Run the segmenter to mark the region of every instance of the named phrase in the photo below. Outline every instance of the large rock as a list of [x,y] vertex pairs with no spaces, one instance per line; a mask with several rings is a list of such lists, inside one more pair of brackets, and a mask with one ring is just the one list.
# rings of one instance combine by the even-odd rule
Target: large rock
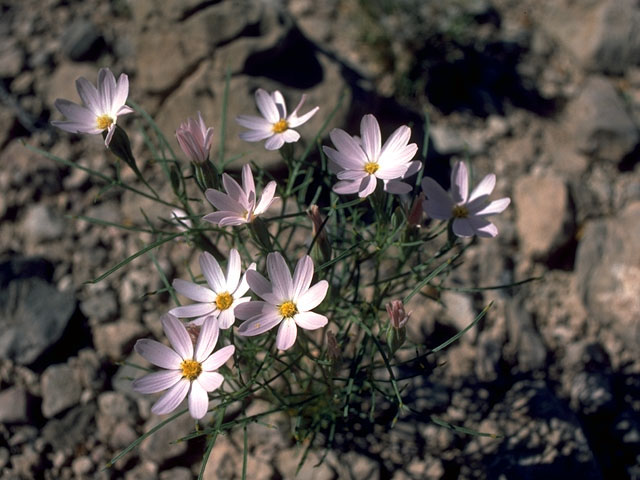
[[552,0],[549,4],[533,10],[540,20],[540,26],[548,32],[562,45],[566,48],[588,69],[614,74],[622,74],[629,66],[640,63],[640,7],[635,0],[598,0],[560,1]]
[[517,229],[523,253],[528,256],[540,259],[546,259],[566,243],[570,239],[573,228],[573,218],[569,201],[568,190],[563,180],[555,176],[539,176],[530,175],[517,179],[514,190],[514,202],[517,213]]
[[636,353],[640,344],[640,296],[637,289],[640,284],[640,202],[634,202],[626,207],[616,218],[603,219],[587,224],[577,252],[576,269],[578,280],[578,287],[585,305],[589,310],[592,318],[601,322],[603,328],[609,328]]
[[42,395],[43,399],[42,406],[42,413],[46,418],[50,418],[78,403],[82,392],[82,388],[72,369],[66,364],[49,366],[44,372],[42,376],[41,383]]
[[625,156],[632,152],[638,143],[639,139],[638,129],[611,82],[604,77],[594,76],[587,79],[576,99],[569,104],[566,111],[566,121],[573,136],[577,150],[593,157],[615,163],[621,162]]
[[38,269],[31,263],[18,260],[14,260],[0,264],[0,337],[0,357],[8,358],[19,364],[27,365],[34,362],[60,339],[76,308],[76,297],[70,292],[61,292],[38,275]]

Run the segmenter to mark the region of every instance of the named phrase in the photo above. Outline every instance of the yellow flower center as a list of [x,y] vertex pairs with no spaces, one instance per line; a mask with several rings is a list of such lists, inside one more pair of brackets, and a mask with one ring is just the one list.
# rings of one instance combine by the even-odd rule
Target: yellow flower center
[[100,116],[96,118],[97,127],[102,130],[109,128],[114,122],[114,121],[109,115],[105,114]]
[[452,210],[452,214],[454,218],[467,218],[469,214],[468,210],[465,206],[461,205],[455,205]]
[[274,124],[273,123],[272,131],[277,134],[285,132],[289,127],[288,122],[284,119],[280,119],[279,121]]
[[221,310],[225,310],[229,308],[232,304],[233,302],[233,298],[231,294],[227,292],[225,292],[217,295],[215,302],[218,309]]
[[279,313],[285,318],[290,318],[297,314],[298,312],[297,307],[295,303],[291,301],[288,301],[283,303],[277,308],[279,309]]
[[188,359],[181,362],[180,367],[181,372],[183,377],[190,381],[195,380],[201,374],[202,370],[202,365],[197,360]]
[[374,162],[368,162],[364,165],[364,169],[366,173],[371,174],[375,174],[379,168],[379,167],[378,163]]

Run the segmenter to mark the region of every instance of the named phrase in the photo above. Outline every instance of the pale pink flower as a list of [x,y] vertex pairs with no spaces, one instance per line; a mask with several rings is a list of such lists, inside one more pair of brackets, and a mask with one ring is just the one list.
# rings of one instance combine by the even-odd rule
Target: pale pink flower
[[261,199],[257,202],[256,190],[250,166],[246,163],[242,170],[242,187],[226,173],[222,175],[222,182],[227,194],[214,189],[206,189],[205,194],[208,201],[220,211],[203,216],[204,220],[220,226],[234,226],[249,223],[256,217],[265,212],[278,197],[274,197],[277,182],[271,181],[265,186]]
[[[229,254],[226,277],[215,258],[209,252],[203,252],[199,259],[201,270],[209,287],[179,279],[173,280],[173,288],[182,295],[199,303],[175,307],[168,312],[179,318],[190,318],[197,317],[192,323],[200,326],[208,316],[213,315],[218,319],[218,324],[221,329],[226,329],[232,326],[235,320],[234,310],[239,305],[249,301],[250,297],[242,297],[249,289],[245,274],[241,276],[241,260],[237,249],[232,249]],[[247,270],[255,270],[256,263],[252,263]]]
[[258,89],[255,94],[257,106],[263,117],[243,115],[236,118],[238,124],[250,130],[240,134],[240,138],[249,142],[254,142],[266,139],[265,146],[266,150],[278,150],[286,143],[292,143],[298,141],[300,137],[299,133],[293,129],[308,121],[320,108],[317,106],[305,114],[299,117],[297,114],[306,99],[306,95],[302,95],[300,102],[293,111],[287,116],[286,104],[281,92],[277,90],[271,94],[262,89]]
[[176,409],[187,395],[190,415],[195,419],[200,419],[206,414],[209,402],[208,392],[216,390],[223,383],[224,377],[216,371],[234,354],[235,348],[232,344],[213,353],[218,338],[219,328],[213,315],[206,319],[199,333],[195,347],[185,326],[174,316],[168,314],[162,317],[162,325],[172,347],[172,349],[159,342],[149,339],[138,340],[134,348],[136,352],[153,364],[166,370],[145,375],[133,382],[133,389],[145,395],[167,390],[152,407],[151,412],[160,415],[166,414]]
[[253,301],[242,304],[236,309],[236,316],[247,320],[240,325],[238,333],[245,336],[253,336],[261,334],[279,325],[276,340],[276,347],[281,350],[286,350],[294,344],[297,336],[297,327],[309,330],[319,329],[328,323],[327,317],[310,311],[321,303],[327,294],[328,282],[323,280],[310,287],[314,271],[313,262],[307,254],[298,261],[292,278],[290,271],[282,255],[276,251],[267,256],[267,268],[270,281],[254,270],[247,272],[247,279],[252,291],[265,301]]
[[200,112],[198,112],[198,118],[189,118],[179,126],[176,132],[177,140],[183,152],[192,162],[199,163],[207,162],[213,139],[213,127],[207,128]]
[[396,299],[386,304],[386,310],[390,318],[391,325],[394,329],[398,329],[403,328],[409,319],[411,312],[407,313],[405,311],[403,301]]
[[460,237],[469,237],[476,235],[483,237],[495,237],[498,233],[497,227],[486,218],[505,210],[510,203],[510,198],[506,197],[491,202],[487,199],[495,187],[496,179],[494,174],[486,175],[469,195],[469,181],[467,168],[464,162],[458,161],[454,166],[451,173],[451,190],[448,194],[436,181],[429,177],[425,177],[422,181],[422,186],[426,199],[423,203],[423,207],[428,216],[435,219],[446,220],[453,219],[452,227],[454,234]]
[[108,68],[99,69],[97,88],[82,76],[76,80],[76,86],[80,97],[85,107],[64,99],[56,99],[55,104],[56,108],[66,117],[67,121],[51,121],[52,125],[71,133],[81,133],[98,134],[106,130],[105,146],[108,147],[114,132],[118,116],[133,113],[132,109],[125,105],[128,94],[129,86],[128,76],[122,73],[116,83],[114,75]]
[[402,126],[395,130],[381,147],[381,134],[378,122],[374,115],[368,114],[363,117],[361,123],[361,140],[357,139],[341,129],[333,129],[330,133],[330,137],[336,149],[324,145],[323,150],[333,164],[332,168],[337,171],[338,182],[334,185],[333,190],[339,194],[349,194],[358,193],[359,197],[364,198],[374,192],[378,179],[382,179],[384,191],[395,194],[407,193],[411,191],[412,187],[401,180],[418,172],[421,167],[421,161],[411,161],[417,151],[417,147],[415,143],[408,144],[411,133],[410,127]]

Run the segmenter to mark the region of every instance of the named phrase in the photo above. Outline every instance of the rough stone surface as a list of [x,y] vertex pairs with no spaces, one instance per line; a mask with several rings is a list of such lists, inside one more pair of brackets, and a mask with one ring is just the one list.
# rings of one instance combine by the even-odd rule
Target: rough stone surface
[[0,392],[0,422],[7,424],[18,423],[25,423],[29,421],[28,400],[27,392],[23,388],[17,387],[11,387]]
[[75,377],[73,370],[68,365],[63,364],[50,366],[43,372],[41,384],[43,401],[42,404],[42,413],[46,418],[50,418],[67,409],[75,405],[79,402],[82,390],[81,386]]

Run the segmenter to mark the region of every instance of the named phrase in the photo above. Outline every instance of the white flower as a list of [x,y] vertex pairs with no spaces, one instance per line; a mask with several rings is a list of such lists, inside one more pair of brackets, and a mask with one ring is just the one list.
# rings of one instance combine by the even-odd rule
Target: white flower
[[169,413],[175,409],[187,395],[190,415],[195,419],[200,419],[206,414],[209,402],[208,393],[219,388],[224,379],[222,375],[216,372],[234,353],[236,347],[229,345],[212,354],[217,342],[219,330],[216,320],[212,315],[206,319],[199,334],[195,348],[185,326],[173,316],[169,314],[162,318],[163,328],[173,348],[170,348],[155,340],[145,339],[138,340],[134,348],[136,352],[153,364],[167,370],[146,375],[133,382],[133,389],[146,395],[169,389],[152,407],[151,412],[161,415]]
[[[232,249],[229,254],[226,278],[215,258],[207,252],[203,252],[199,259],[200,267],[209,287],[178,279],[173,280],[173,287],[178,293],[199,303],[176,307],[170,310],[169,313],[179,318],[187,318],[198,317],[192,323],[200,326],[209,315],[217,317],[220,329],[226,329],[233,325],[235,318],[234,311],[237,306],[250,300],[250,297],[242,297],[250,289],[246,279],[246,272],[241,278],[241,260],[237,249]],[[255,270],[256,263],[252,263],[247,270]]]
[[395,130],[381,148],[381,134],[377,119],[373,115],[369,114],[364,116],[361,122],[361,140],[356,139],[343,130],[334,128],[330,133],[330,137],[336,149],[324,145],[323,150],[329,158],[337,172],[338,181],[333,188],[336,193],[343,194],[358,193],[359,197],[363,198],[374,192],[377,184],[377,178],[383,180],[383,186],[385,191],[396,194],[407,193],[412,189],[410,185],[399,180],[408,177],[418,172],[421,166],[421,161],[411,161],[417,151],[417,147],[415,143],[408,144],[412,131],[406,126],[402,126]]
[[267,268],[271,282],[256,271],[247,271],[247,279],[252,291],[265,301],[253,301],[240,305],[236,310],[236,316],[248,319],[239,326],[238,335],[253,336],[261,334],[279,325],[276,341],[277,349],[286,350],[294,344],[297,336],[297,327],[310,330],[319,329],[328,323],[327,317],[310,311],[321,303],[327,294],[328,282],[323,280],[310,287],[314,271],[313,262],[309,256],[304,256],[298,261],[292,279],[290,271],[281,253],[273,252],[267,256]]
[[82,77],[76,79],[76,86],[80,97],[85,106],[81,106],[67,100],[59,99],[55,100],[55,107],[68,119],[64,121],[56,121],[50,122],[55,126],[70,133],[81,133],[98,134],[106,130],[105,146],[108,147],[114,132],[118,116],[133,113],[132,109],[125,105],[128,94],[129,86],[127,74],[121,74],[117,82],[112,72],[107,68],[101,68],[98,74],[97,90],[89,81]]
[[422,186],[426,199],[423,203],[423,207],[428,216],[435,219],[446,220],[453,219],[452,230],[458,237],[469,237],[476,235],[483,237],[495,237],[498,233],[497,227],[487,219],[488,216],[500,213],[505,210],[510,203],[510,198],[506,197],[493,201],[489,203],[488,198],[495,186],[496,178],[494,174],[486,175],[469,195],[468,174],[467,168],[464,162],[458,161],[454,166],[451,173],[451,193],[447,193],[436,181],[429,177],[425,177],[422,181]]
[[276,181],[269,182],[264,189],[260,201],[256,203],[256,191],[253,177],[250,167],[247,163],[242,170],[242,187],[226,173],[222,175],[222,179],[226,194],[214,189],[207,189],[205,195],[211,204],[220,211],[203,216],[204,220],[220,226],[234,226],[249,223],[257,216],[265,212],[278,197],[274,197],[276,186]]
[[306,95],[303,95],[299,103],[291,114],[287,116],[287,111],[285,102],[281,92],[277,90],[271,94],[262,89],[258,89],[255,94],[257,106],[264,118],[246,115],[237,116],[236,120],[238,124],[250,130],[240,134],[240,138],[249,142],[254,142],[266,139],[265,146],[266,150],[278,150],[286,143],[292,143],[298,141],[300,137],[299,133],[293,129],[308,121],[318,110],[317,106],[302,116],[298,117],[297,113],[306,99]]
[[176,138],[182,150],[189,159],[195,163],[202,163],[207,162],[213,139],[213,127],[207,128],[199,111],[197,119],[193,118],[189,118],[179,126],[176,132]]

